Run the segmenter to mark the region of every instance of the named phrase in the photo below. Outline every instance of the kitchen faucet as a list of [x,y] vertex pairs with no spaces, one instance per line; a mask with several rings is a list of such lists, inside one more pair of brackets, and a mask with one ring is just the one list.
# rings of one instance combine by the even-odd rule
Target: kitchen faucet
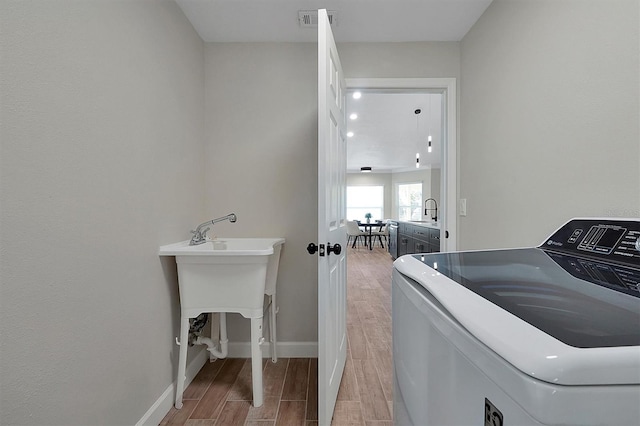
[[[432,216],[433,221],[436,222],[437,222],[437,201],[433,198],[427,198],[429,199],[425,200],[425,208],[424,212],[425,216],[427,216],[429,211],[431,210],[435,210],[435,216]],[[427,208],[427,204],[431,199],[434,203],[435,208]]]
[[221,221],[228,220],[232,223],[234,223],[237,221],[237,217],[233,212],[231,214],[208,221],[205,222],[199,225],[198,226],[195,231],[193,230],[190,232],[194,234],[189,243],[190,246],[203,244],[206,240],[207,237],[206,234],[210,229],[209,227],[202,229],[203,227],[214,224]]

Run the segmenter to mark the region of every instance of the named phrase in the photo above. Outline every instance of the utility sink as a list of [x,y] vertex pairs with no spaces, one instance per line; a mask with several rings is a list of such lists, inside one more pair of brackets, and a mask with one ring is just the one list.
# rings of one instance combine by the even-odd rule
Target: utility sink
[[[228,312],[239,313],[246,318],[251,318],[251,347],[253,394],[254,407],[260,407],[263,403],[262,366],[262,356],[260,346],[264,341],[263,334],[263,323],[265,295],[267,294],[272,361],[276,363],[276,283],[281,249],[285,238],[216,238],[191,247],[187,241],[161,246],[159,250],[159,256],[175,256],[177,267],[181,309],[180,348],[175,406],[179,409],[183,406],[182,401],[190,325],[188,320],[204,313],[220,313],[221,319]],[[226,338],[226,329],[220,338],[221,344]]]
[[160,256],[175,256],[177,265],[181,307],[183,315],[193,318],[204,312],[237,312],[248,318],[262,316],[264,294],[271,295],[275,292],[275,288],[281,248],[285,241],[284,238],[216,238],[202,244],[190,246],[188,241],[161,246],[159,252]]

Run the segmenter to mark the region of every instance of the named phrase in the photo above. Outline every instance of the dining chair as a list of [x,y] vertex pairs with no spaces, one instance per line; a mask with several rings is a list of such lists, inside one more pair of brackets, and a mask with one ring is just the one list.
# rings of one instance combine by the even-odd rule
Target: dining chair
[[388,242],[390,225],[390,220],[388,219],[384,222],[382,222],[380,228],[376,231],[372,231],[371,235],[373,239],[375,242],[376,236],[379,241],[382,248],[384,248],[384,245],[382,239],[384,238],[385,242],[389,243]]
[[366,246],[366,241],[367,233],[363,232],[360,228],[357,221],[347,221],[347,232],[348,238],[347,245],[353,237],[353,243],[352,248],[355,248],[359,237],[362,237],[365,242],[364,243]]

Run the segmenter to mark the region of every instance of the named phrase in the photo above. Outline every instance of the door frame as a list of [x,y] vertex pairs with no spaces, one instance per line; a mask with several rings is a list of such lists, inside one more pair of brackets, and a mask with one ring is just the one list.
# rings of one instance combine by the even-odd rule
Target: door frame
[[[457,147],[458,143],[457,132],[457,83],[456,78],[345,78],[348,91],[357,89],[364,90],[400,90],[404,92],[414,89],[421,92],[425,91],[442,94],[443,106],[443,145],[442,149],[443,155],[441,187],[441,203],[445,208],[445,214],[441,224],[441,230],[445,231],[440,240],[441,244],[440,251],[456,251],[458,246],[457,200],[459,192],[457,174]],[[450,237],[445,238],[446,231]]]

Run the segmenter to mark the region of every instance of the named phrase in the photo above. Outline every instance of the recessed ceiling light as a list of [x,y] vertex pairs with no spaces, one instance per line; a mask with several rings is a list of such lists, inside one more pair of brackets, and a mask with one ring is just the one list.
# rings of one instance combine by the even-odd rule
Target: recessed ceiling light
[[354,136],[354,132],[350,131],[348,132],[347,133],[347,137],[352,137]]
[[370,167],[361,167],[361,172],[364,173],[370,173],[372,170],[372,168]]
[[353,99],[360,99],[361,97],[361,92],[357,91],[355,92],[354,92],[352,96],[353,96]]
[[350,114],[350,119],[352,120],[356,120],[358,117],[359,116],[355,113],[351,113],[353,114]]

